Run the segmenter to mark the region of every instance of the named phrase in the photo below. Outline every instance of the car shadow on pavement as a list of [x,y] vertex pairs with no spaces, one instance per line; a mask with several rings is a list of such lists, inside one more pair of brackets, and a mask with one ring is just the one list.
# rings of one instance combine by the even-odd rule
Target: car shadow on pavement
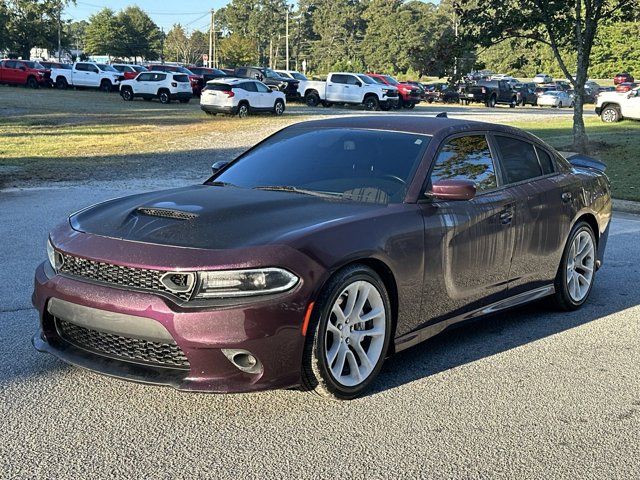
[[[590,299],[580,310],[572,312],[561,312],[553,309],[548,299],[543,299],[534,303],[479,319],[469,321],[447,330],[441,334],[387,359],[378,378],[367,395],[372,395],[482,359],[489,357],[598,320],[624,310],[640,305],[640,295],[634,282],[622,282],[623,269],[635,264],[623,251],[618,254],[619,258],[605,258],[605,262],[598,274]],[[617,235],[615,242],[632,242],[638,237],[636,232]],[[614,243],[610,240],[608,249]]]

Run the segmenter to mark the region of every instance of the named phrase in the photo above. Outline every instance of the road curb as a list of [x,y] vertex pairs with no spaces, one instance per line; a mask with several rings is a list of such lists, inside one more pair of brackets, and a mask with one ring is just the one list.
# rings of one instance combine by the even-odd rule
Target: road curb
[[613,199],[613,210],[616,212],[626,213],[640,215],[640,202],[637,202],[625,200]]

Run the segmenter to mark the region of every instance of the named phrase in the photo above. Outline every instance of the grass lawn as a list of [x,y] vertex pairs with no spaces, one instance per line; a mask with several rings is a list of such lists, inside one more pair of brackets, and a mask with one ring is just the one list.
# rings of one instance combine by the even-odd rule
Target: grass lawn
[[[613,197],[620,199],[640,201],[640,122],[634,121],[625,121],[615,124],[606,124],[596,117],[585,118],[587,132],[591,145],[589,155],[602,160],[607,164],[607,173],[612,183]],[[561,151],[571,150],[572,136],[572,119],[561,119],[545,120],[543,125],[539,122],[513,123],[514,126],[530,131]]]
[[[94,91],[66,91],[34,90],[0,86],[0,185],[45,181],[131,177],[144,173],[150,178],[159,175],[171,175],[190,168],[196,172],[207,172],[212,160],[230,158],[288,124],[336,113],[353,113],[334,109],[313,109],[297,104],[290,105],[286,114],[278,118],[268,115],[253,116],[243,120],[223,116],[209,117],[201,111],[196,100],[187,105],[175,103],[168,105],[145,101],[123,102],[116,93],[106,94]],[[626,121],[612,125],[603,123],[594,115],[586,118],[588,136],[592,143],[591,155],[607,162],[615,198],[640,201],[640,122]],[[513,120],[519,118],[503,108],[506,120],[501,121],[530,131],[561,150],[567,150],[572,141],[571,117],[544,116],[525,122]],[[417,107],[413,113],[432,114],[443,106]]]

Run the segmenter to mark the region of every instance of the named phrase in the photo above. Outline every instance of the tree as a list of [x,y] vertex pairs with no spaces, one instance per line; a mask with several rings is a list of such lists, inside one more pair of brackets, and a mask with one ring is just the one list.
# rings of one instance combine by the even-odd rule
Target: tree
[[232,34],[221,40],[219,48],[219,56],[223,64],[229,67],[234,67],[255,64],[257,61],[257,44],[251,39],[238,34]]
[[[490,45],[511,38],[520,38],[528,41],[532,44],[541,43],[550,47],[563,74],[573,85],[575,92],[575,106],[573,120],[573,147],[580,152],[586,152],[588,147],[588,138],[586,134],[583,116],[585,85],[588,75],[594,43],[600,25],[615,18],[620,13],[638,4],[638,0],[557,0],[553,1],[535,0],[491,0],[479,2],[475,0],[459,0],[458,9],[465,35],[473,39],[480,45]],[[572,71],[565,52],[576,52],[576,70],[575,75]]]
[[123,34],[122,27],[118,22],[114,11],[108,8],[104,8],[89,18],[89,22],[85,30],[85,49],[87,53],[95,55],[103,55],[112,54],[116,50],[119,39]]
[[171,61],[181,62],[189,64],[194,64],[202,61],[203,55],[208,52],[209,38],[208,34],[195,30],[189,37],[183,27],[179,24],[175,24],[167,35],[165,41],[165,46],[166,58]]
[[0,33],[4,33],[0,37],[0,42],[4,47],[15,51],[23,58],[29,59],[32,47],[57,48],[58,30],[61,13],[68,0],[3,0],[0,4]]
[[162,39],[162,33],[158,27],[148,15],[143,10],[136,6],[130,6],[119,12],[114,18],[120,33],[110,53],[114,55],[133,58],[141,57],[151,60],[158,58]]
[[591,60],[592,65],[591,76],[595,78],[610,78],[622,71],[626,71],[634,73],[636,77],[640,77],[640,23],[636,22],[621,22],[606,26],[600,30],[593,48]]

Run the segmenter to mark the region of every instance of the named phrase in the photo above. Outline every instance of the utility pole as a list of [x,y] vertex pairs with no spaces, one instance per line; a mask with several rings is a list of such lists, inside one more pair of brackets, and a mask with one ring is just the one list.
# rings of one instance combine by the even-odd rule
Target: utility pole
[[214,62],[213,61],[213,56],[214,22],[214,17],[215,13],[214,9],[211,9],[210,33],[209,44],[209,51],[207,65],[210,69],[213,66],[211,65],[216,63]]
[[58,62],[61,62],[61,19],[62,5],[61,3],[58,13]]
[[290,70],[290,66],[289,45],[289,7],[287,4],[286,17],[286,70],[288,71]]

